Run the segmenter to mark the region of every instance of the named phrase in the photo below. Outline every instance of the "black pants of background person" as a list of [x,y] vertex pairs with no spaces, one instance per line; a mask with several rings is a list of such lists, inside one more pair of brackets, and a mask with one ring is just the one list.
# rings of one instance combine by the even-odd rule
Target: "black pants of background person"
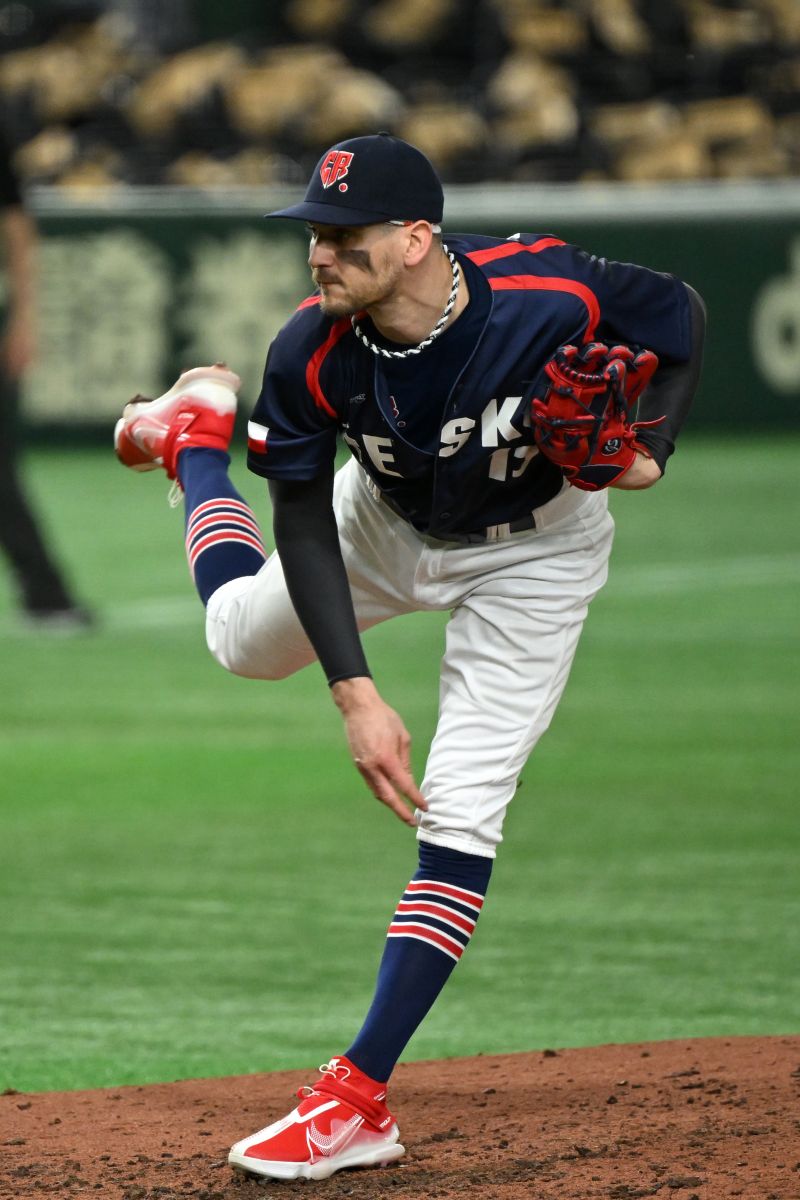
[[19,388],[0,371],[0,549],[7,558],[17,580],[20,602],[27,615],[34,621],[45,624],[62,620],[69,624],[89,625],[89,614],[75,603],[59,569],[53,559],[27,499],[19,471]]

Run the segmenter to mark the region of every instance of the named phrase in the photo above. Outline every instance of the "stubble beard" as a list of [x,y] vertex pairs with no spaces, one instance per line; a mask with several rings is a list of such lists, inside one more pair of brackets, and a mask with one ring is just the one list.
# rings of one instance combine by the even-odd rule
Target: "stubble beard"
[[[363,273],[363,277],[348,285],[337,287],[333,293],[327,295],[321,290],[320,309],[325,315],[333,319],[353,316],[368,309],[386,299],[394,287],[398,272],[394,271],[387,256],[377,266],[367,251],[340,252],[340,259],[356,267]],[[324,288],[324,280],[319,284],[315,278],[316,285]]]
[[326,316],[335,320],[345,317],[349,317],[362,310],[363,305],[356,303],[347,295],[335,296],[326,296],[322,293],[320,299],[320,309]]

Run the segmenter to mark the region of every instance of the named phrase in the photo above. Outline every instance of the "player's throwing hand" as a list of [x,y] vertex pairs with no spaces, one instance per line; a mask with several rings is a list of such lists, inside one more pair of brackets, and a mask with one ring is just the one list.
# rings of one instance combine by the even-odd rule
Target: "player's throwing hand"
[[411,739],[399,715],[383,701],[370,678],[359,677],[338,682],[332,688],[333,696],[344,718],[346,734],[354,762],[375,796],[408,825],[416,825],[414,813],[408,805],[426,811],[427,805],[413,778],[410,763]]

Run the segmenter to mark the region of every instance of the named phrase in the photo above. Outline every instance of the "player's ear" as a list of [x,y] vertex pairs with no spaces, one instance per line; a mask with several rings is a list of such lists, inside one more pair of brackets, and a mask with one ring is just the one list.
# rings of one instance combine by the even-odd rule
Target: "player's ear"
[[409,223],[406,227],[406,244],[405,261],[407,266],[414,266],[424,259],[430,248],[434,236],[431,224],[426,221],[420,220]]

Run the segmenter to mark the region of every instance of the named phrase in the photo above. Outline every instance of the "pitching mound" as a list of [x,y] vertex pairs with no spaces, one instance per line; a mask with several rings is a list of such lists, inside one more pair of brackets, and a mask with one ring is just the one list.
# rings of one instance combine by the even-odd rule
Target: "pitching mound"
[[299,1194],[372,1200],[383,1197],[489,1200],[584,1200],[657,1196],[688,1200],[800,1200],[800,1037],[695,1040],[542,1052],[401,1065],[392,1083],[391,1100],[408,1151],[404,1160],[383,1169],[341,1173],[322,1183],[262,1183],[232,1173],[225,1163],[228,1145],[286,1112],[308,1074],[295,1072],[68,1093],[4,1094],[0,1099],[0,1195],[5,1200],[47,1196],[145,1200],[187,1196],[202,1200],[243,1200]]

